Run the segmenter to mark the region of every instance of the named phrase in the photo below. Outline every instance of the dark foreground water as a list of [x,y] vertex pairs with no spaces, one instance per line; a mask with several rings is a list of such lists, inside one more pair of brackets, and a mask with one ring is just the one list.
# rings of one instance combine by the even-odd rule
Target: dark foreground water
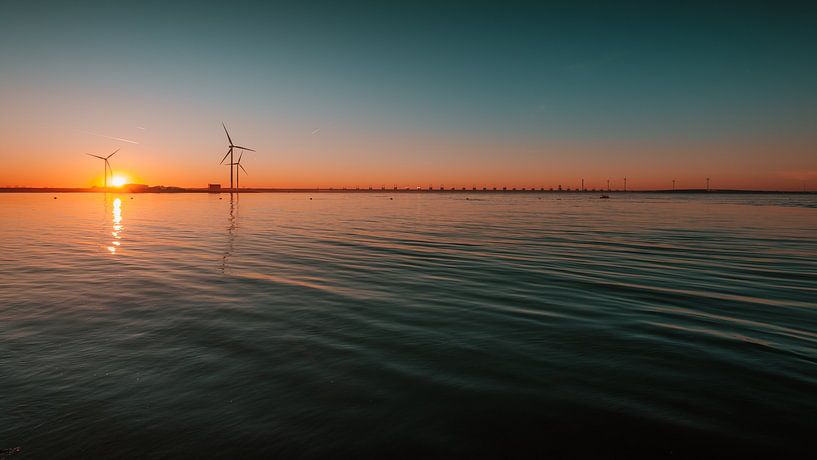
[[607,201],[590,194],[317,194],[246,194],[232,202],[227,195],[173,195],[5,194],[0,195],[0,449],[21,446],[20,458],[244,458],[248,457],[483,458],[640,454],[655,456],[812,455],[817,425],[817,196],[615,194]]

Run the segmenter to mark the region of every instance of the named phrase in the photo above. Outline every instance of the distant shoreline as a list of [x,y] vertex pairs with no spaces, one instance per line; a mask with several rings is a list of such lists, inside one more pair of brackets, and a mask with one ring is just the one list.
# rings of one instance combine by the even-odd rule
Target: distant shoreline
[[[577,190],[535,189],[525,188],[492,189],[472,188],[443,189],[375,188],[257,188],[242,188],[238,190],[223,189],[215,191],[203,188],[191,188],[165,187],[160,189],[142,190],[111,189],[107,193],[132,193],[136,194],[151,193],[209,193],[213,194],[236,193],[423,193],[448,194],[455,193],[488,194],[600,194],[615,193],[619,194],[644,193],[683,194],[770,194],[815,195],[817,191],[778,191],[756,190],[708,190],[703,189],[653,190],[601,190],[597,189]],[[6,187],[0,189],[0,193],[105,193],[105,191],[98,188],[40,188]]]

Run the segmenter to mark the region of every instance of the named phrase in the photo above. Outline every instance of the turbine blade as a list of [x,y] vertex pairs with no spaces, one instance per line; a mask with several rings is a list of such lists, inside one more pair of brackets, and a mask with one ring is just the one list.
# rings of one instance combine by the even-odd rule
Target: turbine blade
[[232,147],[233,143],[228,132],[226,128],[226,126],[223,121],[222,123],[223,127],[228,138],[229,143]]
[[105,160],[105,158],[97,155],[89,154],[85,154],[96,158],[97,158]]
[[233,146],[236,148],[248,151],[255,152],[255,150],[246,147],[238,146]]
[[244,165],[239,164],[238,165],[241,169],[241,170],[245,172],[245,175],[249,175],[248,174],[246,170],[243,166]]
[[107,158],[110,158],[117,153],[120,149],[116,149],[114,152],[107,156]]
[[242,151],[237,162],[237,164],[241,165],[240,164],[241,160],[243,156],[243,151]]
[[232,146],[227,152],[220,162],[220,164],[223,164],[226,159],[230,154],[232,151]]

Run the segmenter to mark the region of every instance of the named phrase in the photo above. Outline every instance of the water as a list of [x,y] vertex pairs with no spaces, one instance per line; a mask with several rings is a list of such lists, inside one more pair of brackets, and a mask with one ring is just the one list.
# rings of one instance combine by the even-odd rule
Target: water
[[0,449],[21,446],[21,458],[239,458],[243,457],[482,458],[625,453],[671,456],[804,453],[810,448],[817,422],[817,196],[614,194],[608,201],[589,194],[244,194],[237,200],[206,194],[153,195],[49,194],[0,194]]

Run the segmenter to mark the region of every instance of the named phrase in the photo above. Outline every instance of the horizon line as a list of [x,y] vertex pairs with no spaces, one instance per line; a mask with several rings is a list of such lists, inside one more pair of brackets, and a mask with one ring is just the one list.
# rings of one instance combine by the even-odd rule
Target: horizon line
[[300,193],[396,193],[558,193],[677,193],[681,194],[700,193],[744,193],[817,194],[817,190],[784,190],[695,188],[677,189],[597,189],[525,187],[470,187],[443,188],[411,187],[381,188],[369,187],[259,187],[210,189],[206,187],[150,186],[139,189],[127,188],[127,184],[122,186],[105,188],[96,186],[90,187],[0,187],[0,193],[160,193]]

